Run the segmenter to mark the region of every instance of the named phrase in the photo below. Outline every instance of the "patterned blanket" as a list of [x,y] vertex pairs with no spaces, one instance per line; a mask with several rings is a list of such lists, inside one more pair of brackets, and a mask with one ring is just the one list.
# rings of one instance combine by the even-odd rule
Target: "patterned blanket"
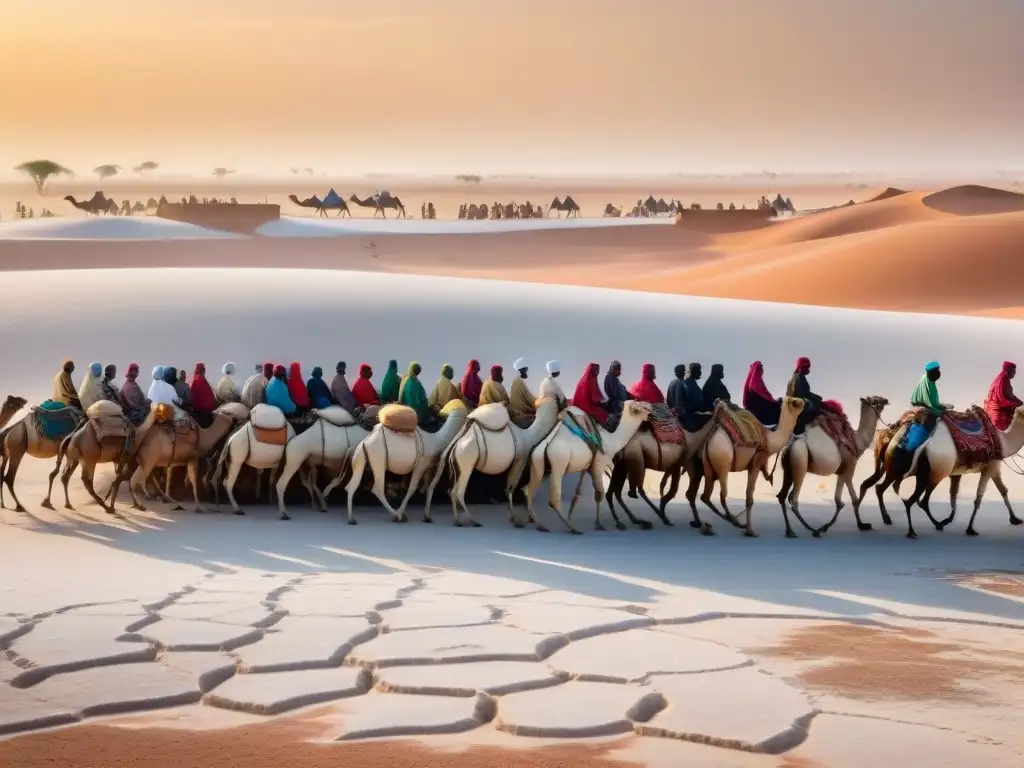
[[766,435],[764,427],[753,414],[746,410],[724,403],[720,403],[716,406],[714,417],[719,425],[723,428],[732,441],[735,447],[752,448],[759,450],[763,450],[766,444]]
[[964,412],[945,411],[941,417],[949,429],[958,453],[958,460],[961,465],[968,466],[983,464],[1003,458],[1001,445],[997,431],[988,414],[979,406],[972,406],[971,410]]
[[62,405],[53,401],[48,400],[38,406],[33,407],[30,411],[32,425],[38,434],[48,440],[57,442],[61,441],[75,430],[85,419],[84,413],[79,409]]
[[820,427],[836,444],[839,448],[848,452],[853,456],[857,456],[856,433],[845,414],[836,411],[823,408],[813,424]]
[[603,452],[603,446],[597,422],[589,415],[578,416],[570,411],[565,409],[560,415],[560,420],[570,432],[581,439],[595,452]]
[[649,421],[650,427],[656,441],[660,443],[685,444],[685,433],[673,411],[667,405],[660,403],[652,405],[652,415]]

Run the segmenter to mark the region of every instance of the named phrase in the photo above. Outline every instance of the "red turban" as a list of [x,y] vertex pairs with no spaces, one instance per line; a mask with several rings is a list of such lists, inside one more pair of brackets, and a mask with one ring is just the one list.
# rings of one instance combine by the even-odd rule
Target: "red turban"
[[306,385],[303,379],[300,364],[297,362],[291,362],[287,383],[290,396],[297,407],[302,408],[307,408],[311,405]]
[[499,365],[492,365],[490,369],[490,375],[492,379],[499,375],[503,374],[503,366]]
[[660,403],[664,402],[664,396],[660,389],[655,383],[655,365],[648,363],[643,365],[642,370],[642,378],[631,386],[628,391],[631,396],[639,401],[650,403]]
[[799,357],[796,362],[796,370],[798,371],[802,368],[806,366],[810,366],[812,361],[807,357]]
[[217,401],[212,388],[205,376],[205,363],[199,362],[195,366],[192,380],[190,384],[190,393],[192,401],[192,406],[196,411],[209,413],[215,410],[217,406]]
[[590,363],[585,372],[577,384],[572,401],[572,405],[594,417],[602,425],[606,422],[608,415],[603,405],[603,401],[597,377],[599,370],[599,365],[595,363]]

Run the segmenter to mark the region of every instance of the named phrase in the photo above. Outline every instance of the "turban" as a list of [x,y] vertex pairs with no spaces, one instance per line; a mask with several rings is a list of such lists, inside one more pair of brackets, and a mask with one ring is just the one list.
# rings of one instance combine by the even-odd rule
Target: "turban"
[[546,369],[549,374],[560,373],[560,363],[556,360],[550,360],[546,365]]
[[809,366],[811,363],[810,359],[806,357],[799,357],[796,362],[796,369],[798,370],[805,366]]
[[941,367],[938,361],[930,361],[925,366],[925,371],[932,371],[937,370]]
[[495,364],[491,366],[490,371],[490,375],[492,378],[503,373],[503,366]]
[[164,366],[156,366],[153,368],[152,375],[154,380],[163,380],[165,370]]
[[519,358],[514,362],[513,366],[515,370],[520,370],[524,369],[528,367],[527,362],[524,358]]
[[236,365],[232,362],[228,362],[222,367],[222,371],[224,375],[233,375],[236,370]]
[[91,374],[95,377],[101,376],[103,372],[103,368],[100,362],[94,362],[90,364],[90,369]]

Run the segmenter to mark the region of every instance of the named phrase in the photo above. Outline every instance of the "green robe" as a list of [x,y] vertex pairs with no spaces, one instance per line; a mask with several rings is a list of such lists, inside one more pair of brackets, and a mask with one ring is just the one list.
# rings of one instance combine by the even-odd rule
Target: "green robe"
[[945,410],[940,401],[936,385],[925,373],[920,379],[912,393],[911,398],[911,405],[915,407],[922,407],[927,409],[931,412],[937,414]]
[[388,366],[387,370],[382,380],[379,392],[382,404],[386,404],[398,402],[400,394],[400,378],[398,372],[398,365],[396,360],[390,360]]
[[432,416],[429,406],[425,389],[413,371],[414,366],[418,367],[418,363],[411,363],[406,375],[402,380],[399,395],[399,403],[415,410],[421,423]]

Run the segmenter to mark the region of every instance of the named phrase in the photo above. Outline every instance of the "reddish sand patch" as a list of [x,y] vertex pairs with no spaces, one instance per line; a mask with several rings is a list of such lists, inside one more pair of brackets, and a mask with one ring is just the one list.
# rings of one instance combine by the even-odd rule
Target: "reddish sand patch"
[[1015,577],[1010,575],[996,574],[976,574],[956,580],[961,584],[997,594],[1015,597],[1024,598],[1024,575]]
[[22,768],[138,768],[324,768],[329,765],[354,768],[639,768],[638,764],[605,757],[624,742],[596,745],[569,745],[517,750],[480,746],[457,752],[436,750],[411,741],[378,741],[330,744],[310,743],[306,739],[321,737],[320,728],[310,723],[279,720],[255,726],[212,731],[157,729],[130,729],[102,726],[82,726],[24,736],[0,742],[0,765]]

